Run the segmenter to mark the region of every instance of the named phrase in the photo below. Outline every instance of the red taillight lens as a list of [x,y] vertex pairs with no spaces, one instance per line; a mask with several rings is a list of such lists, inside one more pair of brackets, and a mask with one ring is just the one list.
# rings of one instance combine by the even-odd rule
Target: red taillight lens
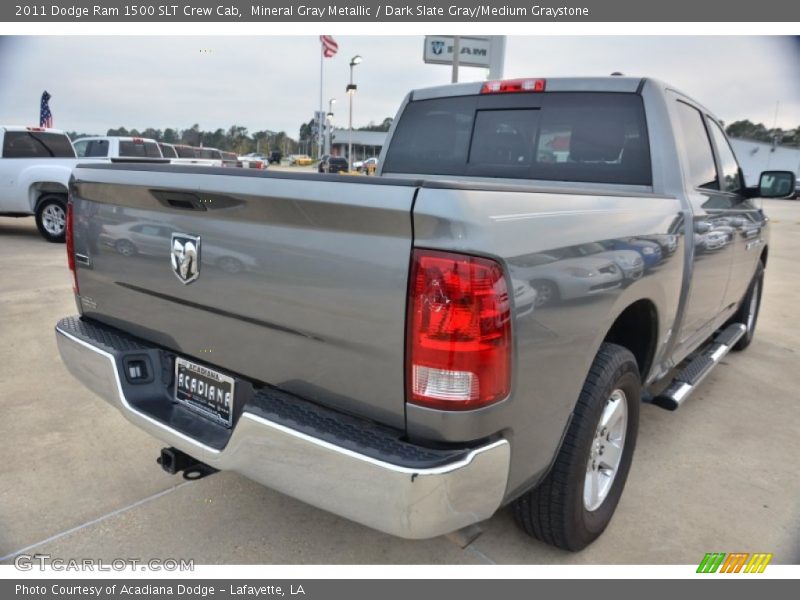
[[493,260],[460,254],[427,250],[415,250],[413,254],[408,306],[407,386],[409,402],[429,407],[448,410],[468,410],[503,400],[510,392],[511,333],[509,296],[502,266]]
[[481,94],[502,93],[527,92],[544,92],[546,85],[546,79],[515,79],[511,80],[489,81],[484,83],[481,89]]
[[74,253],[74,227],[73,204],[70,198],[67,203],[66,212],[65,235],[67,257],[68,267],[72,275],[73,281],[73,293],[78,294],[79,292]]

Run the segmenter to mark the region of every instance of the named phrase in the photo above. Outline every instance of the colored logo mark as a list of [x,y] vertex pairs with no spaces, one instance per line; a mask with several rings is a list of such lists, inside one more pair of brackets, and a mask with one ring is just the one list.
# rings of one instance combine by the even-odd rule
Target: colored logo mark
[[752,554],[746,553],[706,553],[699,565],[696,572],[701,573],[763,573],[773,556],[773,553],[756,553]]

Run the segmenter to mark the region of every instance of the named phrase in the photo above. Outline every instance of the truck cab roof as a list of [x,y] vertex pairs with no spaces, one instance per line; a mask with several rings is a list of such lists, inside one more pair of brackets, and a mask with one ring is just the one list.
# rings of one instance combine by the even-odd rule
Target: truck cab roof
[[65,131],[59,129],[29,126],[4,125],[0,127],[0,131],[11,132],[37,132],[67,135]]

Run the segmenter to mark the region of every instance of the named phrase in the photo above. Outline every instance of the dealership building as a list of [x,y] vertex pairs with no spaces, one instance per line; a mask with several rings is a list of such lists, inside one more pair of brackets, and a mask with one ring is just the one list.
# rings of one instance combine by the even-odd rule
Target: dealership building
[[731,144],[745,176],[746,184],[750,186],[758,185],[758,179],[761,172],[768,170],[788,170],[794,172],[800,178],[800,148],[796,148],[763,142],[743,139],[731,138]]
[[341,129],[334,129],[331,144],[331,155],[347,157],[348,144],[352,143],[354,161],[363,160],[367,158],[379,156],[382,147],[386,141],[387,133],[383,132],[356,130],[351,131],[343,128]]

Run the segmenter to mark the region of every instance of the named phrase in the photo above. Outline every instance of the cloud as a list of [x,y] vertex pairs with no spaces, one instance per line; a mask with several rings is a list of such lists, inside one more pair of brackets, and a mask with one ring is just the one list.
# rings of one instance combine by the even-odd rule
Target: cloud
[[[110,127],[187,128],[197,122],[202,129],[228,128],[235,123],[254,130],[283,130],[295,137],[301,123],[310,119],[319,105],[319,43],[317,37],[245,36],[239,37],[162,37],[45,36],[0,38],[0,122],[11,124],[31,124],[38,118],[38,102],[42,89],[49,89],[56,127],[84,132],[103,133]],[[612,71],[663,78],[703,103],[726,122],[746,118],[772,125],[778,104],[778,124],[788,128],[800,124],[800,45],[795,38],[763,37],[586,36],[582,37],[512,36],[507,43],[506,76],[558,76],[609,75]],[[347,125],[347,98],[343,92],[349,78],[349,59],[357,53],[365,59],[354,71],[359,90],[354,100],[354,125],[359,126],[394,115],[403,97],[410,89],[449,83],[450,67],[422,64],[422,36],[337,36],[340,53],[324,62],[324,110],[330,97],[338,98],[334,109],[337,126]],[[462,68],[461,81],[484,79],[484,69]]]

